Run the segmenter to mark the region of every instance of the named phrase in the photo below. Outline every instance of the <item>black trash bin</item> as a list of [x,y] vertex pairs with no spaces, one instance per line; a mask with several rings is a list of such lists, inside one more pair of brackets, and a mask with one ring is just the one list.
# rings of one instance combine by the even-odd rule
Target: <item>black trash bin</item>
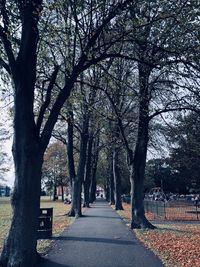
[[53,217],[53,208],[40,208],[39,222],[38,231],[37,235],[38,239],[48,239],[52,237],[52,233]]

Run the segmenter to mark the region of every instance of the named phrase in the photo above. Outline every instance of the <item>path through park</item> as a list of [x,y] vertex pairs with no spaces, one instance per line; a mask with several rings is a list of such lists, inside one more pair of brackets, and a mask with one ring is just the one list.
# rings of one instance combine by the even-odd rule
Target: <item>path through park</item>
[[135,237],[131,230],[127,227],[123,221],[109,205],[107,202],[99,200],[89,209],[84,213],[84,217],[77,219],[55,242],[54,246],[47,256],[44,259],[40,265],[40,267],[163,267],[163,266],[159,259],[151,252],[142,246],[140,242]]

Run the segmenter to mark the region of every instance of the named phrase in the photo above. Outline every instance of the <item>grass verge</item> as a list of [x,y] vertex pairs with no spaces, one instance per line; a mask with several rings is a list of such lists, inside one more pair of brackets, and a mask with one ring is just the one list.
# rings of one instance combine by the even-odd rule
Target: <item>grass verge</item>
[[[74,220],[74,218],[68,217],[64,215],[70,210],[70,205],[66,205],[62,203],[64,202],[58,201],[54,202],[45,197],[41,199],[41,207],[45,208],[49,208],[52,207],[53,209],[53,236],[55,237],[60,235],[66,227],[68,227]],[[7,198],[0,198],[0,252],[1,254],[2,247],[10,226],[12,213],[10,202],[11,201]],[[53,242],[53,240],[47,239],[45,240],[38,240],[38,246],[37,248],[39,253],[43,254],[47,253]]]

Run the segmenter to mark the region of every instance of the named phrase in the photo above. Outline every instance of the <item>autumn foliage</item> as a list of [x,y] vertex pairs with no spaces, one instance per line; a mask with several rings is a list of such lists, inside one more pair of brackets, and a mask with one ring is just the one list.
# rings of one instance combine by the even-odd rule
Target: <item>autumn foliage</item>
[[[199,249],[200,239],[200,226],[199,222],[190,224],[188,223],[183,223],[177,222],[171,223],[167,222],[156,224],[157,228],[156,230],[134,230],[138,238],[143,242],[145,246],[151,249],[154,253],[160,257],[166,267],[200,267],[200,253]],[[120,211],[120,215],[128,221],[130,218],[130,205],[123,203],[124,211]],[[147,214],[148,219],[153,219],[153,214]]]

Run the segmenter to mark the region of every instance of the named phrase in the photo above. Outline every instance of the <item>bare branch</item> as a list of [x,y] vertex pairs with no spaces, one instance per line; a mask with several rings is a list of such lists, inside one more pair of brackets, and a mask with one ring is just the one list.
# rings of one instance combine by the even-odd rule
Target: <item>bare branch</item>
[[[2,17],[3,23],[3,27],[1,24],[0,27],[0,37],[4,46],[4,48],[6,52],[8,59],[8,63],[9,61],[10,68],[9,68],[12,73],[12,75],[15,75],[16,73],[16,63],[11,43],[9,39],[9,34],[10,36],[9,29],[9,21],[6,8],[6,1],[4,0],[1,1],[0,10],[0,16]],[[8,72],[8,67],[7,69],[5,68]],[[6,66],[4,63],[4,67]]]
[[60,67],[59,66],[55,66],[55,69],[52,74],[51,77],[48,88],[47,89],[46,97],[44,102],[41,107],[40,110],[37,121],[36,125],[37,127],[38,132],[39,132],[43,121],[45,112],[49,105],[51,100],[51,95],[53,87],[54,87],[58,72]]

